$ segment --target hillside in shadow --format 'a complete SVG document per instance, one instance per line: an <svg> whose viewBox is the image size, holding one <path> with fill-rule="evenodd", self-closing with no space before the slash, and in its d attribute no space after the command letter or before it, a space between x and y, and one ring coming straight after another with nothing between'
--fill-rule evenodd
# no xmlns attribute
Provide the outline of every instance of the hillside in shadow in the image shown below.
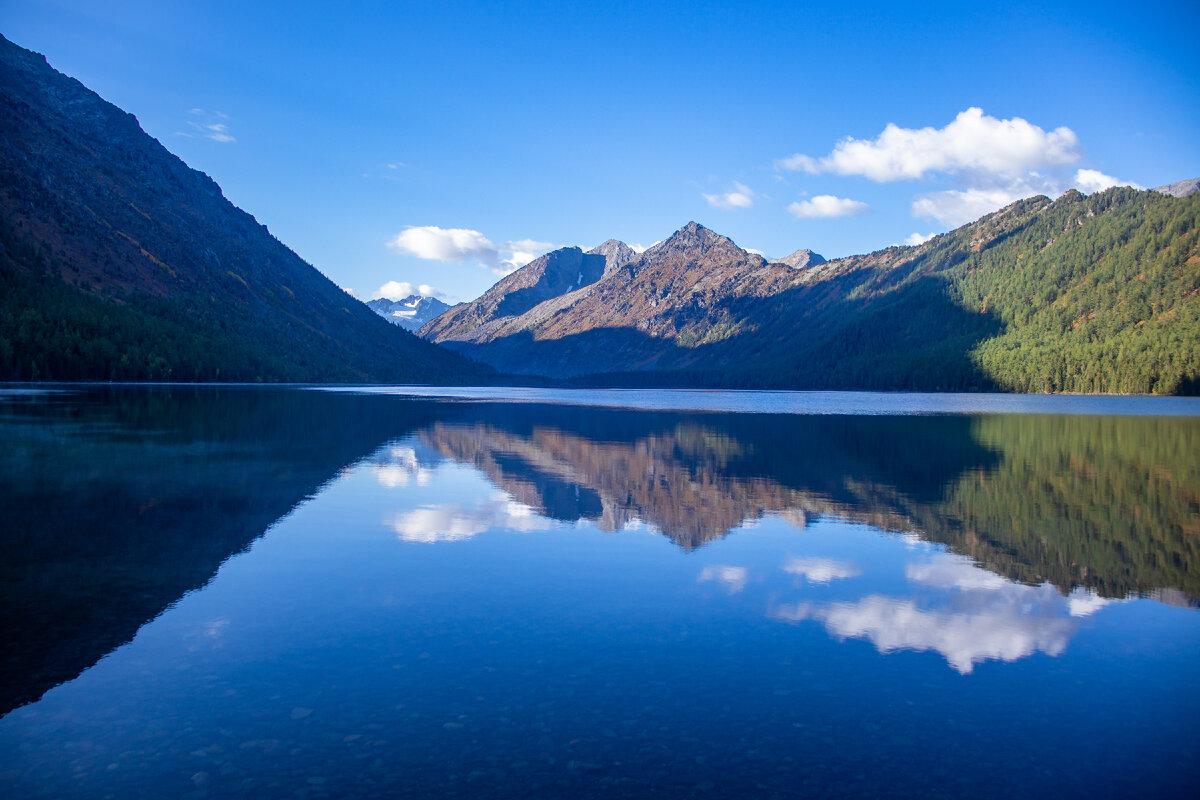
<svg viewBox="0 0 1200 800"><path fill-rule="evenodd" d="M51 687L78 675L189 591L205 585L225 560L252 545L271 525L314 494L344 468L370 454L386 440L407 434L432 419L431 404L384 397L352 397L324 392L173 387L113 390L103 388L58 396L0 395L0 473L5 490L0 495L4 557L0 570L0 618L7 640L0 666L0 714L34 700Z"/></svg>

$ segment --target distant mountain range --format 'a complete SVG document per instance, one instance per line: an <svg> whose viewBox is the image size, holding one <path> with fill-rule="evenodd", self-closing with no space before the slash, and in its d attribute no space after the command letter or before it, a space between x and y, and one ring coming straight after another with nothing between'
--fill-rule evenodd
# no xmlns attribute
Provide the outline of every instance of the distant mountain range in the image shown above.
<svg viewBox="0 0 1200 800"><path fill-rule="evenodd" d="M141 130L135 119L47 65L44 58L0 38L0 379L487 383L514 380L559 380L582 386L686 386L759 388L1197 393L1200 380L1200 180L1181 181L1149 192L1120 187L1097 193L1028 198L922 244L828 261L805 248L773 263L695 222L641 253L614 239L588 251L573 246L548 253L500 280L478 299L438 312L438 300L411 298L370 308L345 293L224 198L214 181L187 166ZM419 325L421 339L402 329Z"/></svg>
<svg viewBox="0 0 1200 800"><path fill-rule="evenodd" d="M501 280L476 301L456 306L421 329L420 334L507 372L549 376L591 386L699 386L765 388L1195 393L1200 383L1200 203L1194 180L1148 192L1119 187L1088 196L1072 190L1055 201L1043 196L1023 200L916 247L894 246L870 254L827 261L806 249L772 263L693 221L644 253L631 255L616 242L605 243L616 256L603 267L576 247L553 251Z"/></svg>
<svg viewBox="0 0 1200 800"><path fill-rule="evenodd" d="M0 37L0 379L55 379L233 381L450 382L485 380L490 371L388 324L280 243L256 220L230 203L211 179L189 167L141 130L136 119L50 67L43 58Z"/></svg>
<svg viewBox="0 0 1200 800"><path fill-rule="evenodd" d="M368 301L366 305L386 320L409 331L415 331L448 310L451 306L434 297L418 295L412 295L396 300L381 298Z"/></svg>

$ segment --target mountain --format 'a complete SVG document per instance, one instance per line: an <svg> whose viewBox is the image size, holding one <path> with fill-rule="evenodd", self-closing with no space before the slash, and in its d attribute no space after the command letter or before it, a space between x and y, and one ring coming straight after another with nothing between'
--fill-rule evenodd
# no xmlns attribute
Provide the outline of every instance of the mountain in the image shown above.
<svg viewBox="0 0 1200 800"><path fill-rule="evenodd" d="M826 262L825 258L809 249L800 249L774 263L781 263L797 269L802 269L811 265L821 264Z"/></svg>
<svg viewBox="0 0 1200 800"><path fill-rule="evenodd" d="M1181 181L1154 188L1154 191L1179 198L1185 197L1200 190L1200 178L1195 178Z"/></svg>
<svg viewBox="0 0 1200 800"><path fill-rule="evenodd" d="M570 379L581 385L910 390L964 390L1185 393L1200 391L1200 192L1179 198L1159 192L1117 187L1088 196L1072 191L1055 200L1040 196L1023 200L918 246L894 246L873 253L818 263L811 256L803 268L768 262L694 222L631 262L576 290L523 309L492 306L485 319L462 318L452 327L441 318L420 333L502 370Z"/></svg>
<svg viewBox="0 0 1200 800"><path fill-rule="evenodd" d="M621 267L638 259L638 253L631 247L623 242L614 239L610 239L588 251L588 254L597 254L605 256L606 261L605 270L605 275L610 274Z"/></svg>
<svg viewBox="0 0 1200 800"><path fill-rule="evenodd" d="M398 300L383 298L368 301L366 305L386 320L409 331L415 331L447 310L450 306L437 298L418 295L412 295Z"/></svg>
<svg viewBox="0 0 1200 800"><path fill-rule="evenodd" d="M598 371L641 370L664 366L661 362L675 349L675 339L683 333L681 313L702 315L713 303L768 296L786 286L796 273L789 267L768 264L763 258L740 249L731 240L693 222L631 261L589 281L581 281L577 290L545 296L529 307L495 304L491 295L504 284L504 280L469 307L482 316L468 317L466 312L456 318L454 309L420 331L421 335L513 372L566 378ZM516 278L524 269L540 269L536 261L509 277Z"/></svg>
<svg viewBox="0 0 1200 800"><path fill-rule="evenodd" d="M475 301L458 305L419 331L422 336L439 342L486 341L496 337L508 322L552 301L543 311L562 303L568 303L587 288L637 259L638 255L631 247L615 239L610 239L585 253L579 247L566 247L541 256L503 278Z"/></svg>
<svg viewBox="0 0 1200 800"><path fill-rule="evenodd" d="M503 278L475 301L455 306L421 330L422 335L435 341L456 340L458 332L468 333L473 341L485 338L507 318L519 317L545 301L570 295L598 281L606 271L607 256L599 253L584 253L579 247L566 247L543 255Z"/></svg>
<svg viewBox="0 0 1200 800"><path fill-rule="evenodd" d="M488 371L387 323L289 250L248 214L230 204L214 181L189 167L141 130L136 119L50 67L43 58L0 37L0 379L456 382L481 379Z"/></svg>

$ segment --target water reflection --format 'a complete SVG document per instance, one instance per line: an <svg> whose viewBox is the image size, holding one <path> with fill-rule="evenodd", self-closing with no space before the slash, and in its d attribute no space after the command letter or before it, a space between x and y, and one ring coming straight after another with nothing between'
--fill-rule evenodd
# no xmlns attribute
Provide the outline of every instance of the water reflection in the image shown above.
<svg viewBox="0 0 1200 800"><path fill-rule="evenodd" d="M1049 417L837 418L699 415L527 406L501 409L477 405L469 421L437 422L416 434L426 450L477 469L521 508L558 521L590 520L607 532L645 523L688 551L768 518L784 518L801 528L822 517L844 518L945 545L999 576L1031 586L1051 582L1064 596L1079 586L1105 597L1122 597L1170 588L1200 598L1200 421L1192 418ZM796 561L791 568L814 582L853 575L855 566Z"/></svg>
<svg viewBox="0 0 1200 800"><path fill-rule="evenodd" d="M825 584L837 579L855 577L861 574L861 570L851 562L841 561L825 558L792 558L784 565L783 570L788 573L798 576L812 583Z"/></svg>
<svg viewBox="0 0 1200 800"><path fill-rule="evenodd" d="M961 556L942 554L904 566L911 593L901 597L872 594L853 601L783 603L770 609L771 617L790 622L821 621L832 636L868 640L882 653L905 650L938 652L958 673L970 673L976 665L988 660L1012 661L1040 652L1053 657L1063 652L1076 628L1074 617L1086 616L1109 602L1084 589L1076 589L1066 597L1048 582L1037 586L1022 585L983 569Z"/></svg>
<svg viewBox="0 0 1200 800"><path fill-rule="evenodd" d="M1180 794L1200 711L1193 678L1200 645L1197 615L1162 605L1196 605L1200 441L1195 419L1033 417L802 417L449 402L269 389L105 389L0 400L3 623L10 643L3 660L6 714L0 722L0 794L7 796L638 796L905 795Z"/></svg>
<svg viewBox="0 0 1200 800"><path fill-rule="evenodd" d="M46 393L7 393L0 397L0 508L3 554L0 588L0 623L8 639L0 657L0 713L38 697L47 689L80 673L185 594L207 583L226 559L248 547L275 522L389 439L403 436L431 420L430 405L302 392L233 390L176 387L168 389L109 389Z"/></svg>
<svg viewBox="0 0 1200 800"><path fill-rule="evenodd" d="M1061 650L1074 613L1134 594L1194 606L1200 592L1200 421L1194 418L1073 416L821 417L637 411L524 404L461 403L283 390L173 389L5 395L1 419L4 533L4 624L11 634L2 669L6 711L81 671L182 595L208 582L220 564L355 464L368 468L382 491L417 491L380 520L403 543L464 542L489 531L548 531L560 523L591 525L602 531L653 531L689 552L767 521L784 521L801 530L823 519L842 519L944 546L957 556L908 567L910 586L945 590L941 600L886 597L864 588L859 599L773 605L776 618L818 620L837 636L868 639L882 649L936 649L960 671L985 658ZM796 554L782 568L794 580L820 587L869 576L854 561ZM435 498L420 495L450 469L476 471L493 485L488 493ZM751 579L738 565L705 567L698 580L739 595Z"/></svg>
<svg viewBox="0 0 1200 800"><path fill-rule="evenodd" d="M397 512L386 521L402 541L427 543L464 540L491 529L500 529L523 532L547 530L551 527L549 520L537 514L533 509L514 500L503 492L491 493L485 500L472 505L450 504L418 507L405 512Z"/></svg>

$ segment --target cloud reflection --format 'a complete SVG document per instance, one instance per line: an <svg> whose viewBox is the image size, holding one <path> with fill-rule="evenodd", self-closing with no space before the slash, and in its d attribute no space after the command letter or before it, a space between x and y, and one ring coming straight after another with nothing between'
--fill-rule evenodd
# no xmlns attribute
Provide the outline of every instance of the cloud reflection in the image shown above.
<svg viewBox="0 0 1200 800"><path fill-rule="evenodd" d="M868 596L859 600L822 603L804 602L772 608L771 617L791 622L820 620L832 636L869 640L881 654L902 650L938 652L957 671L965 675L987 659L1011 662L1038 652L1054 657L1063 652L1076 629L1080 618L1111 602L1082 589L1064 597L1051 583L1027 587L980 568L962 556L938 555L926 562L906 565L905 576L915 589L913 597Z"/></svg>
<svg viewBox="0 0 1200 800"><path fill-rule="evenodd" d="M418 486L428 486L434 478L434 468L440 460L435 458L432 465L428 463L429 458L422 459L413 447L397 445L387 448L374 459L371 468L378 482L388 488L401 488L414 484Z"/></svg>
<svg viewBox="0 0 1200 800"><path fill-rule="evenodd" d="M713 581L719 583L731 594L739 593L745 588L748 578L748 570L744 567L721 565L711 565L704 568L698 576L698 582L706 582Z"/></svg>
<svg viewBox="0 0 1200 800"><path fill-rule="evenodd" d="M492 528L501 528L521 532L529 532L548 529L553 525L551 521L537 514L535 510L501 493L494 493L487 500L472 506L463 504L446 504L422 506L405 512L394 513L386 522L403 542L428 543L465 540Z"/></svg>
<svg viewBox="0 0 1200 800"><path fill-rule="evenodd" d="M812 583L825 584L837 579L849 578L860 575L862 571L854 563L825 558L792 558L783 567L784 571L801 577Z"/></svg>

